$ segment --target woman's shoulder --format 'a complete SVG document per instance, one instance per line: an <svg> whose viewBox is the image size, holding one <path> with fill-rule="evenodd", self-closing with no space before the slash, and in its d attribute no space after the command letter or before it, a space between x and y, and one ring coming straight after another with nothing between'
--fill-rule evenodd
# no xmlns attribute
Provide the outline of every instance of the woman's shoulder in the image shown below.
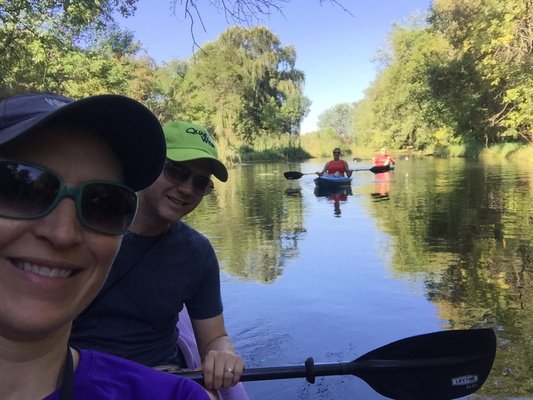
<svg viewBox="0 0 533 400"><path fill-rule="evenodd" d="M80 362L75 374L75 388L80 400L91 400L106 399L117 400L121 399L138 400L150 398L165 400L166 399L181 400L208 399L206 392L200 385L190 380L174 375L163 372L111 355L89 350L80 350Z"/></svg>

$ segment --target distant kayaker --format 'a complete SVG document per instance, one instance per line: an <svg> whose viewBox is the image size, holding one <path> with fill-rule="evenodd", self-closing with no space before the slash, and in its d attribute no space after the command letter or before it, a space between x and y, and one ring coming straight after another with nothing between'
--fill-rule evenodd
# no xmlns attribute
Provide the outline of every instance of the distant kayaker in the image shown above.
<svg viewBox="0 0 533 400"><path fill-rule="evenodd" d="M386 148L381 148L380 153L374 157L373 157L372 161L374 166L385 166L394 165L395 161L390 154L387 153Z"/></svg>
<svg viewBox="0 0 533 400"><path fill-rule="evenodd" d="M318 172L317 171L317 175L321 176L325 174L339 176L347 176L349 177L353 174L349 167L347 162L341 159L340 160L341 152L340 148L335 148L333 151L333 160L327 162L324 167L322 171Z"/></svg>

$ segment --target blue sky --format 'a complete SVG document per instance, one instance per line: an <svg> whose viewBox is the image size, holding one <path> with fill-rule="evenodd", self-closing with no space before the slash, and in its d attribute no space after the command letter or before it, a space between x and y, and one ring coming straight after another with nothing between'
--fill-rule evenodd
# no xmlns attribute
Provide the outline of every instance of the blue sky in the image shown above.
<svg viewBox="0 0 533 400"><path fill-rule="evenodd" d="M297 57L296 67L304 72L306 77L304 93L312 102L311 111L302 124L302 133L315 130L318 117L322 112L340 103L351 103L362 98L365 90L376 77L377 65L371 61L380 48L385 48L387 36L393 23L404 23L411 14L418 12L427 12L432 0L338 0L342 5L349 9L352 15L326 0L321 7L319 0L292 0L281 4L283 14L276 12L269 16L265 16L256 24L266 26L279 37L282 44L295 46ZM177 0L177 15L172 15L170 8L172 0L139 0L135 16L119 20L120 25L133 31L149 55L159 63L173 59L186 59L195 51L189 19L185 19L181 0ZM208 0L202 0L200 12L205 26L205 32L197 20L193 28L196 42L200 45L217 39L218 35L234 23L226 20L224 14L208 4Z"/></svg>

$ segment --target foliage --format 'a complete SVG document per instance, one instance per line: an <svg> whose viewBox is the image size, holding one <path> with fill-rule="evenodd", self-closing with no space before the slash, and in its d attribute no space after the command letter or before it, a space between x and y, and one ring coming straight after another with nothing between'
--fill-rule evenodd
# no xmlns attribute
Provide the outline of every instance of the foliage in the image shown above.
<svg viewBox="0 0 533 400"><path fill-rule="evenodd" d="M446 117L439 102L434 100L429 83L429 72L442 63L450 48L440 35L436 35L425 29L413 29L397 26L391 34L390 41L392 50L388 58L388 64L365 94L365 98L357 104L354 110L355 128L354 141L360 145L368 145L374 148L384 146L395 148L414 145L419 149L432 148L439 144L448 144L450 137L441 137L442 143L431 133L442 128L442 122Z"/></svg>
<svg viewBox="0 0 533 400"><path fill-rule="evenodd" d="M323 112L319 119L320 132L299 138L300 123L309 111L311 101L303 95L304 73L295 68L297 51L291 46L282 46L279 38L265 27L233 27L199 50L189 60L173 60L159 66L142 53L142 48L131 32L120 29L112 18L117 13L127 16L134 14L136 0L103 0L95 2L16 0L0 0L0 47L4 50L0 62L0 96L22 91L52 91L74 97L110 92L128 95L145 103L164 122L174 119L187 119L202 124L216 134L222 158L238 161L240 145L254 146L255 150L305 148L315 157L329 157L332 146L341 147L346 154L352 149L405 148L436 155L479 156L479 144L487 147L512 142L533 144L533 0L463 0L434 0L426 24L416 19L406 26L394 25L389 37L389 50L377 55L381 69L362 100L352 104L339 104ZM230 19L244 22L263 14L282 10L283 0L232 0L210 4L222 9ZM192 21L197 2L179 3ZM174 12L179 2L173 1Z"/></svg>
<svg viewBox="0 0 533 400"><path fill-rule="evenodd" d="M304 135L301 138L301 145L312 157L317 158L331 157L332 150L337 147L341 149L342 155L347 155L352 153L349 145L341 140L334 129L330 128L328 129L322 130Z"/></svg>
<svg viewBox="0 0 533 400"><path fill-rule="evenodd" d="M251 149L247 151L241 151L240 156L242 162L248 162L253 161L253 162L276 161L280 161L285 159L283 153L278 150L274 149L270 149L259 151L250 151Z"/></svg>
<svg viewBox="0 0 533 400"><path fill-rule="evenodd" d="M297 137L301 120L308 113L310 101L302 95L304 74L295 68L296 54L294 47L282 46L278 38L265 27L246 28L234 27L223 33L218 40L207 45L196 53L190 60L173 60L159 67L149 58L141 54L141 46L130 32L121 30L114 22L112 16L115 11L129 16L134 10L135 0L111 0L94 3L18 1L5 2L0 0L0 44L5 51L0 61L0 96L25 91L50 91L76 98L102 93L115 93L127 95L143 102L164 122L174 119L186 119L200 123L218 135L221 156L228 160L236 159L240 143L250 144L268 137Z"/></svg>
<svg viewBox="0 0 533 400"><path fill-rule="evenodd" d="M259 137L278 135L293 136L298 133L301 121L308 111L309 101L302 94L304 78L303 73L295 68L296 53L293 47L284 47L273 33L264 27L243 28L239 27L232 27L220 35L217 40L206 45L195 53L184 68L176 62L162 68L167 81L174 79L172 84L161 85L163 98L183 118L195 121L203 125L213 127L222 143L245 144L253 145ZM178 67L178 72L171 70ZM179 104L175 104L178 98Z"/></svg>
<svg viewBox="0 0 533 400"><path fill-rule="evenodd" d="M530 170L530 176L533 176L533 163L530 161L533 160L533 146L529 145L530 146L521 146L514 154L513 152L512 160L517 163L524 166L529 166Z"/></svg>
<svg viewBox="0 0 533 400"><path fill-rule="evenodd" d="M454 53L443 73L448 74L442 78L451 88L453 83L461 89L451 92L447 104L452 109L473 110L470 114L475 116L474 124L470 130L463 130L463 134L487 145L513 139L530 140L533 121L532 112L532 104L533 64L531 55L533 51L533 22L533 1L514 0L505 2L494 0L471 0L463 2L453 2L449 0L439 0L434 3L431 19L435 28L446 36L454 48ZM459 71L460 79L456 80Z"/></svg>
<svg viewBox="0 0 533 400"><path fill-rule="evenodd" d="M504 2L496 0L467 0L459 2L451 0L436 0L432 6L427 26L395 26L389 37L390 52L381 52L378 59L383 67L361 101L354 104L352 115L354 128L353 139L355 145L377 147L384 145L393 148L410 147L428 154L448 153L444 148L465 144L465 154L480 154L471 150L478 144L489 145L513 141L533 143L533 0L512 0ZM332 113L333 109L324 114Z"/></svg>
<svg viewBox="0 0 533 400"><path fill-rule="evenodd" d="M340 103L320 114L318 118L318 127L321 129L333 129L338 137L343 140L348 141L352 134L353 130L351 117L353 106L346 103Z"/></svg>
<svg viewBox="0 0 533 400"><path fill-rule="evenodd" d="M289 162L306 160L312 158L312 156L305 150L301 147L294 147L290 146L292 147L285 147L281 149L282 154L284 155L285 159L289 161Z"/></svg>
<svg viewBox="0 0 533 400"><path fill-rule="evenodd" d="M0 47L3 51L0 60L0 96L24 90L46 90L69 94L71 89L74 95L79 93L86 94L88 88L91 93L109 91L121 82L113 82L117 71L115 63L110 61L109 54L95 52L89 49L103 40L103 32L110 32L109 37L116 39L120 36L112 20L112 13L117 11L126 16L134 11L134 0L107 0L96 3L86 2L15 0L6 1L2 0L0 4ZM112 78L104 83L100 77L111 71ZM133 41L131 36L124 35L127 45L131 45ZM87 89L78 86L83 84Z"/></svg>
<svg viewBox="0 0 533 400"><path fill-rule="evenodd" d="M511 159L514 154L523 147L516 143L503 143L505 144L500 144L492 146L489 148L484 150L481 154L482 158L486 160L496 161L500 161L503 159Z"/></svg>

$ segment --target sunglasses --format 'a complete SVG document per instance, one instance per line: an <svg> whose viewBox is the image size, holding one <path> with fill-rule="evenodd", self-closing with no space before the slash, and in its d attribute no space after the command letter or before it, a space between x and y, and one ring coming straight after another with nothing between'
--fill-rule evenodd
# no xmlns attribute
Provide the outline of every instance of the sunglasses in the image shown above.
<svg viewBox="0 0 533 400"><path fill-rule="evenodd" d="M182 184L192 177L192 187L196 194L200 196L205 196L211 193L214 188L213 182L207 177L200 175L193 174L191 170L184 165L167 159L163 170L164 176L175 184Z"/></svg>
<svg viewBox="0 0 533 400"><path fill-rule="evenodd" d="M134 191L128 187L114 182L99 180L93 180L87 181L74 188L68 187L59 175L43 167L28 163L6 160L0 160L0 217L25 220L36 219L43 217L50 213L64 197L70 197L74 199L77 213L80 223L84 226L103 234L116 235L124 234L133 221L137 210L137 197Z"/></svg>

